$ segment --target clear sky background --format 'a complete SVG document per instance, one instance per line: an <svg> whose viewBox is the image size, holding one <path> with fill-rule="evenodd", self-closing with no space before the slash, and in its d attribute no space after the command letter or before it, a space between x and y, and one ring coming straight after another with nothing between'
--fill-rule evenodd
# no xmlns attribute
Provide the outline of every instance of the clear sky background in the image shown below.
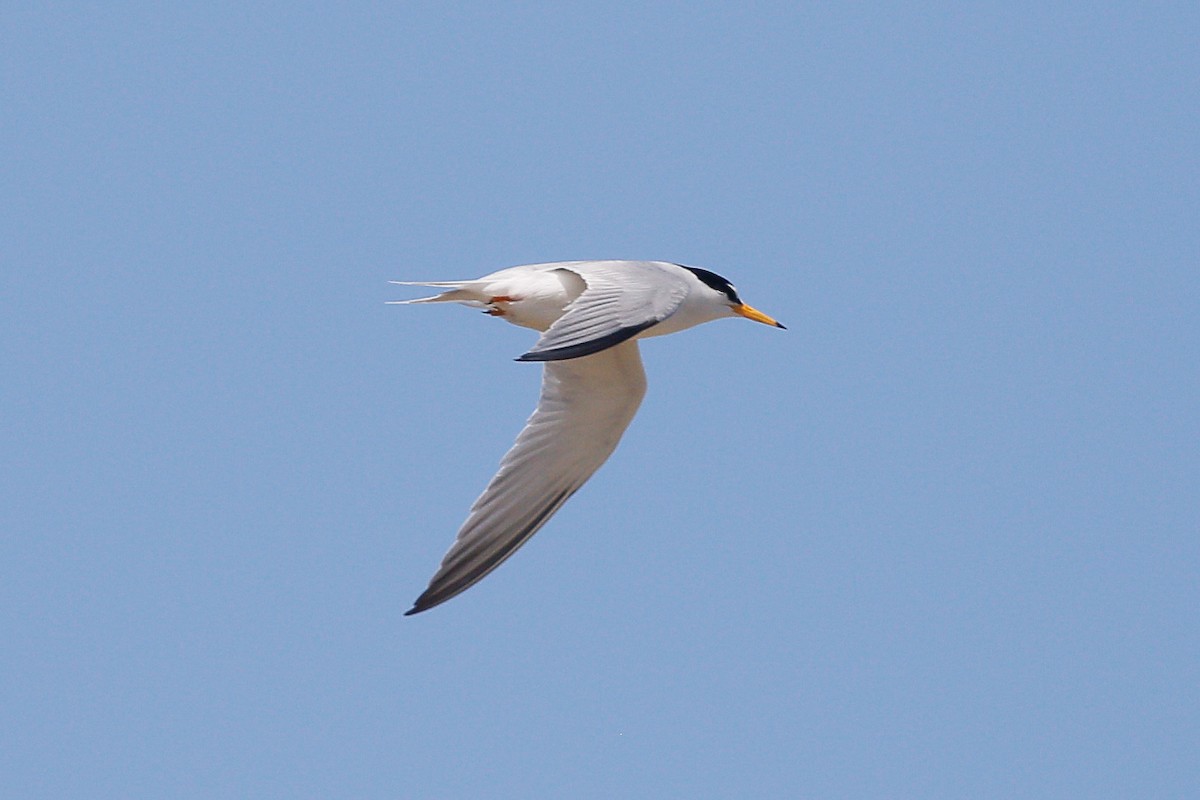
<svg viewBox="0 0 1200 800"><path fill-rule="evenodd" d="M0 21L2 464L0 515L0 795L12 798L1184 798L1200 794L1200 50L1196 3L464 3L11 3ZM522 551L471 591L422 616L403 618L536 401L541 368L512 362L534 335L463 308L385 306L416 293L385 281L471 277L518 263L585 258L663 258L721 272L788 332L730 319L643 345L651 392L614 458Z"/></svg>

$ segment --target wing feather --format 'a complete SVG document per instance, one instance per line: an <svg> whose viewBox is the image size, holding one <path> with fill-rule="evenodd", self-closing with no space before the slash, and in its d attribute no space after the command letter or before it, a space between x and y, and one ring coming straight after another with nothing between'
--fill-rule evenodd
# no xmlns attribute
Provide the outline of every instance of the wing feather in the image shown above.
<svg viewBox="0 0 1200 800"><path fill-rule="evenodd" d="M586 284L584 291L565 308L563 315L545 331L534 347L517 359L521 361L552 361L572 359L592 354L618 345L667 318L677 310L688 294L688 283L675 266L657 262L630 262L595 261L564 264L560 268L578 274Z"/></svg>
<svg viewBox="0 0 1200 800"><path fill-rule="evenodd" d="M610 456L639 407L647 385L636 342L629 342L586 357L546 363L539 405L500 464L500 468L471 509L454 542L429 585L406 614L414 614L433 607L461 593L488 574L527 541Z"/></svg>

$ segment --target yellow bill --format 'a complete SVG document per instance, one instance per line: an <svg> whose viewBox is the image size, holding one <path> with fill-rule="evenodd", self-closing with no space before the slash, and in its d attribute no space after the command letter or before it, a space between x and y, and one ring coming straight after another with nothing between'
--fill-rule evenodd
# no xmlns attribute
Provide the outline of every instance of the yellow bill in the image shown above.
<svg viewBox="0 0 1200 800"><path fill-rule="evenodd" d="M751 320L786 330L786 327L771 317L744 303L733 307L734 312L741 316Z"/></svg>

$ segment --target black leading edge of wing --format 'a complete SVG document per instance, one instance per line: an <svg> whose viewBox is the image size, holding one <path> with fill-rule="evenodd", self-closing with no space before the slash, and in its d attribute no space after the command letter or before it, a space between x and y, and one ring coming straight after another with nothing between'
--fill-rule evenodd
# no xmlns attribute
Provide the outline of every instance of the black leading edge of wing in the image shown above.
<svg viewBox="0 0 1200 800"><path fill-rule="evenodd" d="M656 318L640 324L623 328L601 337L588 341L549 350L525 353L514 360L521 362L540 362L572 359L590 355L615 346L630 339L661 321Z"/></svg>

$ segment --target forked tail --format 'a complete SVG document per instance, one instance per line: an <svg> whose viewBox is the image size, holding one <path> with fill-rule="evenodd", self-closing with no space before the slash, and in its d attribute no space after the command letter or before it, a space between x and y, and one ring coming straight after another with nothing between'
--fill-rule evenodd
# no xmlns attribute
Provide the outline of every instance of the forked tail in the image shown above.
<svg viewBox="0 0 1200 800"><path fill-rule="evenodd" d="M414 304L444 302L457 302L475 305L486 305L489 298L481 289L483 285L480 281L459 281L418 282L414 281L389 281L389 283L408 286L418 286L450 289L434 296L409 300L393 301L387 301L388 304Z"/></svg>

